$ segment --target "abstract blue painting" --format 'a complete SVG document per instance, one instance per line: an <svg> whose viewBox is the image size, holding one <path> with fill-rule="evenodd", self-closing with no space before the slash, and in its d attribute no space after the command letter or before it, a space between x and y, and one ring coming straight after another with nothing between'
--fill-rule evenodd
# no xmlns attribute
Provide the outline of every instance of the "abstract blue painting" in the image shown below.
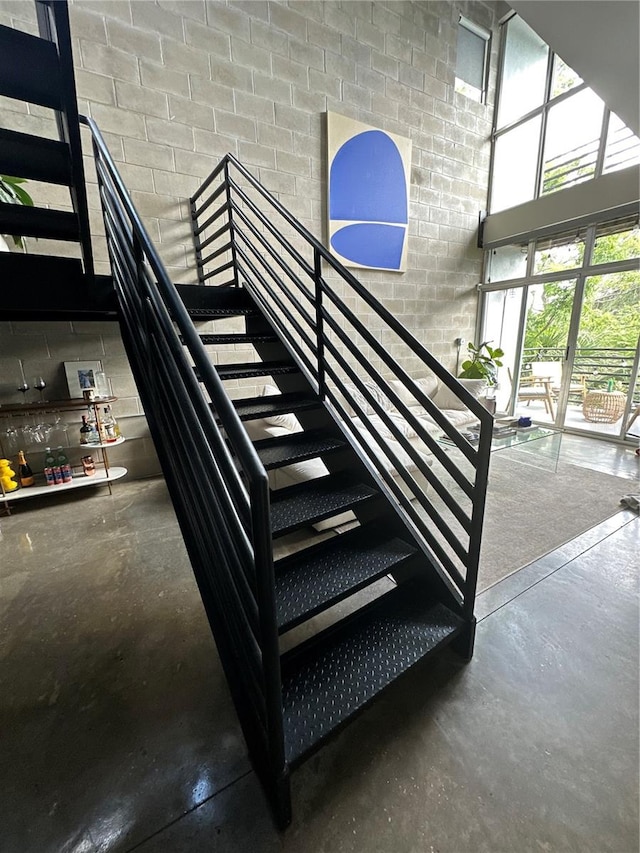
<svg viewBox="0 0 640 853"><path fill-rule="evenodd" d="M406 268L408 231L409 181L411 157L411 140L383 131L334 113L327 113L328 149L328 195L329 241L332 250L346 266L402 271Z"/></svg>

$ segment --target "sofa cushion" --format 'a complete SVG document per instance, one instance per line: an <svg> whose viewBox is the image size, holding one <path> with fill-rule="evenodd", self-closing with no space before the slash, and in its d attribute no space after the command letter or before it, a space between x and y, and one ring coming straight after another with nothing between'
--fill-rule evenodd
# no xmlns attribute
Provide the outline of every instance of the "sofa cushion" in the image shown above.
<svg viewBox="0 0 640 853"><path fill-rule="evenodd" d="M367 415L374 414L375 410L372 405L359 388L350 383L345 383L345 389L350 395L354 401L363 411ZM371 395L379 404L384 409L389 411L392 407L385 393L372 381L363 381L363 385ZM359 414L350 404L345 398L345 407L349 415L353 417Z"/></svg>
<svg viewBox="0 0 640 853"><path fill-rule="evenodd" d="M394 391L405 405L411 407L421 406L413 394L400 380L394 379L389 381L389 385ZM438 387L438 379L433 373L428 376L414 379L415 383L426 396L432 398Z"/></svg>
<svg viewBox="0 0 640 853"><path fill-rule="evenodd" d="M433 402L442 410L467 410L466 406L454 392L442 383L439 383L437 391L433 398ZM459 379L460 384L475 398L478 399L486 388L488 383L483 379Z"/></svg>
<svg viewBox="0 0 640 853"><path fill-rule="evenodd" d="M291 413L282 413L269 416L263 419L266 425L286 428L291 432L300 431L300 425L296 417ZM261 396L275 396L281 393L279 389L273 385L267 384L261 389Z"/></svg>

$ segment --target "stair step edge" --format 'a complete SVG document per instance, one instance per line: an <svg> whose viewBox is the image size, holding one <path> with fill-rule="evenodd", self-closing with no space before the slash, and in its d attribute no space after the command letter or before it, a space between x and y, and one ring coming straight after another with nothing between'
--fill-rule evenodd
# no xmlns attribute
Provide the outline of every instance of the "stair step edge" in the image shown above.
<svg viewBox="0 0 640 853"><path fill-rule="evenodd" d="M443 605L432 600L419 586L408 584L390 592L282 656L282 680L286 759L292 768L306 758L393 682L459 635L465 626L463 620Z"/></svg>
<svg viewBox="0 0 640 853"><path fill-rule="evenodd" d="M332 474L272 492L271 503L272 535L276 537L352 509L363 503L381 497L376 489L340 474Z"/></svg>
<svg viewBox="0 0 640 853"><path fill-rule="evenodd" d="M416 548L398 537L385 535L371 525L367 525L325 541L277 561L275 565L276 602L279 633L284 633L374 582L414 557L418 552Z"/></svg>
<svg viewBox="0 0 640 853"><path fill-rule="evenodd" d="M243 421L267 417L271 415L294 413L300 411L322 408L322 402L315 396L293 392L284 394L244 398L232 401L237 413Z"/></svg>
<svg viewBox="0 0 640 853"><path fill-rule="evenodd" d="M254 442L254 446L267 470L271 470L291 464L316 458L326 453L336 452L345 448L347 444L343 439L325 435L320 429L290 434L286 436L263 439Z"/></svg>

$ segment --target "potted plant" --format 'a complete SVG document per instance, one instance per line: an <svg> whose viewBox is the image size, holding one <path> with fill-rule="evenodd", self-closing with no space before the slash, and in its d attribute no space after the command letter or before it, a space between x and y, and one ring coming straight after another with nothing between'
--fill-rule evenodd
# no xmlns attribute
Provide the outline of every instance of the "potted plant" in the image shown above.
<svg viewBox="0 0 640 853"><path fill-rule="evenodd" d="M468 357L462 364L458 378L473 379L484 379L489 387L497 386L498 369L503 364L501 359L504 354L503 350L498 347L494 348L490 346L490 342L483 342L477 346L469 341L468 346Z"/></svg>
<svg viewBox="0 0 640 853"><path fill-rule="evenodd" d="M0 202L12 204L22 204L28 206L34 206L33 200L27 191L21 185L25 183L25 179L4 175L0 175ZM16 235L11 235L15 246L23 250L24 246L23 237ZM6 250L9 249L5 242ZM4 241L4 238L0 238Z"/></svg>

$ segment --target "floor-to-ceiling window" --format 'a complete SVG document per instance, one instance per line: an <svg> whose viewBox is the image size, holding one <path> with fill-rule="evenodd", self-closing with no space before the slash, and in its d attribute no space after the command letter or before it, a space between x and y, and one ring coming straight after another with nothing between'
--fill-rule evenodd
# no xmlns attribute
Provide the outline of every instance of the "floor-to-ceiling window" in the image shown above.
<svg viewBox="0 0 640 853"><path fill-rule="evenodd" d="M499 379L498 406L505 411L530 413L538 422L623 439L633 414L640 405L638 382L640 319L640 231L637 212L611 210L564 228L561 224L533 233L519 235L516 242L487 250L478 334L506 352ZM598 96L516 15L503 24L500 76L493 137L490 213L495 213L560 192L640 162L640 142Z"/></svg>
<svg viewBox="0 0 640 853"><path fill-rule="evenodd" d="M482 338L500 346L506 354L499 378L498 404L502 410L529 412L538 421L573 430L586 431L620 438L626 435L625 427L640 401L637 397L638 358L640 334L640 228L637 217L593 225L580 232L535 240L523 245L505 247L490 251L483 291Z"/></svg>

